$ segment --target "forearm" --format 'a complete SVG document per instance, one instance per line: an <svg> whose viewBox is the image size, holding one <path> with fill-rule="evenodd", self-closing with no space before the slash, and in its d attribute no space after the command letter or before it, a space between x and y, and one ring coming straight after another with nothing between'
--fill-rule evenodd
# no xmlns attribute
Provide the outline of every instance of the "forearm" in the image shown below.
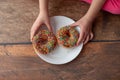
<svg viewBox="0 0 120 80"><path fill-rule="evenodd" d="M39 0L39 5L40 13L44 13L42 14L47 13L48 13L48 1L50 0Z"/></svg>
<svg viewBox="0 0 120 80"><path fill-rule="evenodd" d="M89 9L85 16L87 17L89 21L93 21L96 17L99 11L100 11L106 0L93 0Z"/></svg>

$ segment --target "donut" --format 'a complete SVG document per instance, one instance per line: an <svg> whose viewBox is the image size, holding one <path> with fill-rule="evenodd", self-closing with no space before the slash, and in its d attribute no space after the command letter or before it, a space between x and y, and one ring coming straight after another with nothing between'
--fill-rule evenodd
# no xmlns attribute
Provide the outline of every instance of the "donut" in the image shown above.
<svg viewBox="0 0 120 80"><path fill-rule="evenodd" d="M55 36L52 32L50 32L47 30L41 30L40 32L33 37L33 41L32 41L34 49L38 52L44 54L50 53L56 46L57 40Z"/></svg>
<svg viewBox="0 0 120 80"><path fill-rule="evenodd" d="M74 47L75 46L77 42L79 37L79 33L76 29L69 26L67 26L60 28L57 32L57 37L58 43L64 46L65 47L69 47L67 48L71 47Z"/></svg>

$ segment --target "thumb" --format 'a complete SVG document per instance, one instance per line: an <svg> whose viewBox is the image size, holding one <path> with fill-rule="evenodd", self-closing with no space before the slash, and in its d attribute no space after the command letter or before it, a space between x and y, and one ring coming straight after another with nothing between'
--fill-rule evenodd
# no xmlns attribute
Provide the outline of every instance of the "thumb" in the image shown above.
<svg viewBox="0 0 120 80"><path fill-rule="evenodd" d="M39 30L39 26L40 27L42 23L36 24L35 22L31 28L30 35L31 42L33 38L38 32Z"/></svg>
<svg viewBox="0 0 120 80"><path fill-rule="evenodd" d="M76 22L74 23L68 26L71 26L73 28L77 26L77 23Z"/></svg>

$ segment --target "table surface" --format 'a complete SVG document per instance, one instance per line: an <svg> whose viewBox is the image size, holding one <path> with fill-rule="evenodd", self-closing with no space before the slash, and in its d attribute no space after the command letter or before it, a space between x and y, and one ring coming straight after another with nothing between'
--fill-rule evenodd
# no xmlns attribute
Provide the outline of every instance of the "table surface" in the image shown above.
<svg viewBox="0 0 120 80"><path fill-rule="evenodd" d="M102 11L99 13L93 25L94 39L84 46L83 50L77 58L71 62L63 65L55 65L49 64L40 59L35 53L29 40L30 27L31 27L39 11L38 6L38 0L0 0L0 53L0 80L120 80L120 15L113 15L109 13ZM54 0L50 0L49 6L50 16L61 15L67 16L77 21L80 18L85 14L89 7L89 5L85 3L78 0L58 0L56 3Z"/></svg>

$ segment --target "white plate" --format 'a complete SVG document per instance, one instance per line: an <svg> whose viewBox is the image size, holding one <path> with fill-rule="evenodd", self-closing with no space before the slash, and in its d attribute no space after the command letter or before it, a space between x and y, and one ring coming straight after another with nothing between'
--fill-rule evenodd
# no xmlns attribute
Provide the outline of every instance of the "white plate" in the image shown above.
<svg viewBox="0 0 120 80"><path fill-rule="evenodd" d="M82 49L83 45L83 44L82 42L79 46L71 48L66 48L59 45L55 46L57 47L50 53L48 54L43 55L45 54L41 54L36 51L37 55L42 59L47 62L53 64L64 64L69 62L76 58L80 53ZM64 26L69 25L75 22L75 21L67 17L63 16L53 16L55 17L51 17L50 21L52 26L54 30L55 35L56 33L56 31L60 29L60 28ZM80 28L77 27L76 29L80 32Z"/></svg>

